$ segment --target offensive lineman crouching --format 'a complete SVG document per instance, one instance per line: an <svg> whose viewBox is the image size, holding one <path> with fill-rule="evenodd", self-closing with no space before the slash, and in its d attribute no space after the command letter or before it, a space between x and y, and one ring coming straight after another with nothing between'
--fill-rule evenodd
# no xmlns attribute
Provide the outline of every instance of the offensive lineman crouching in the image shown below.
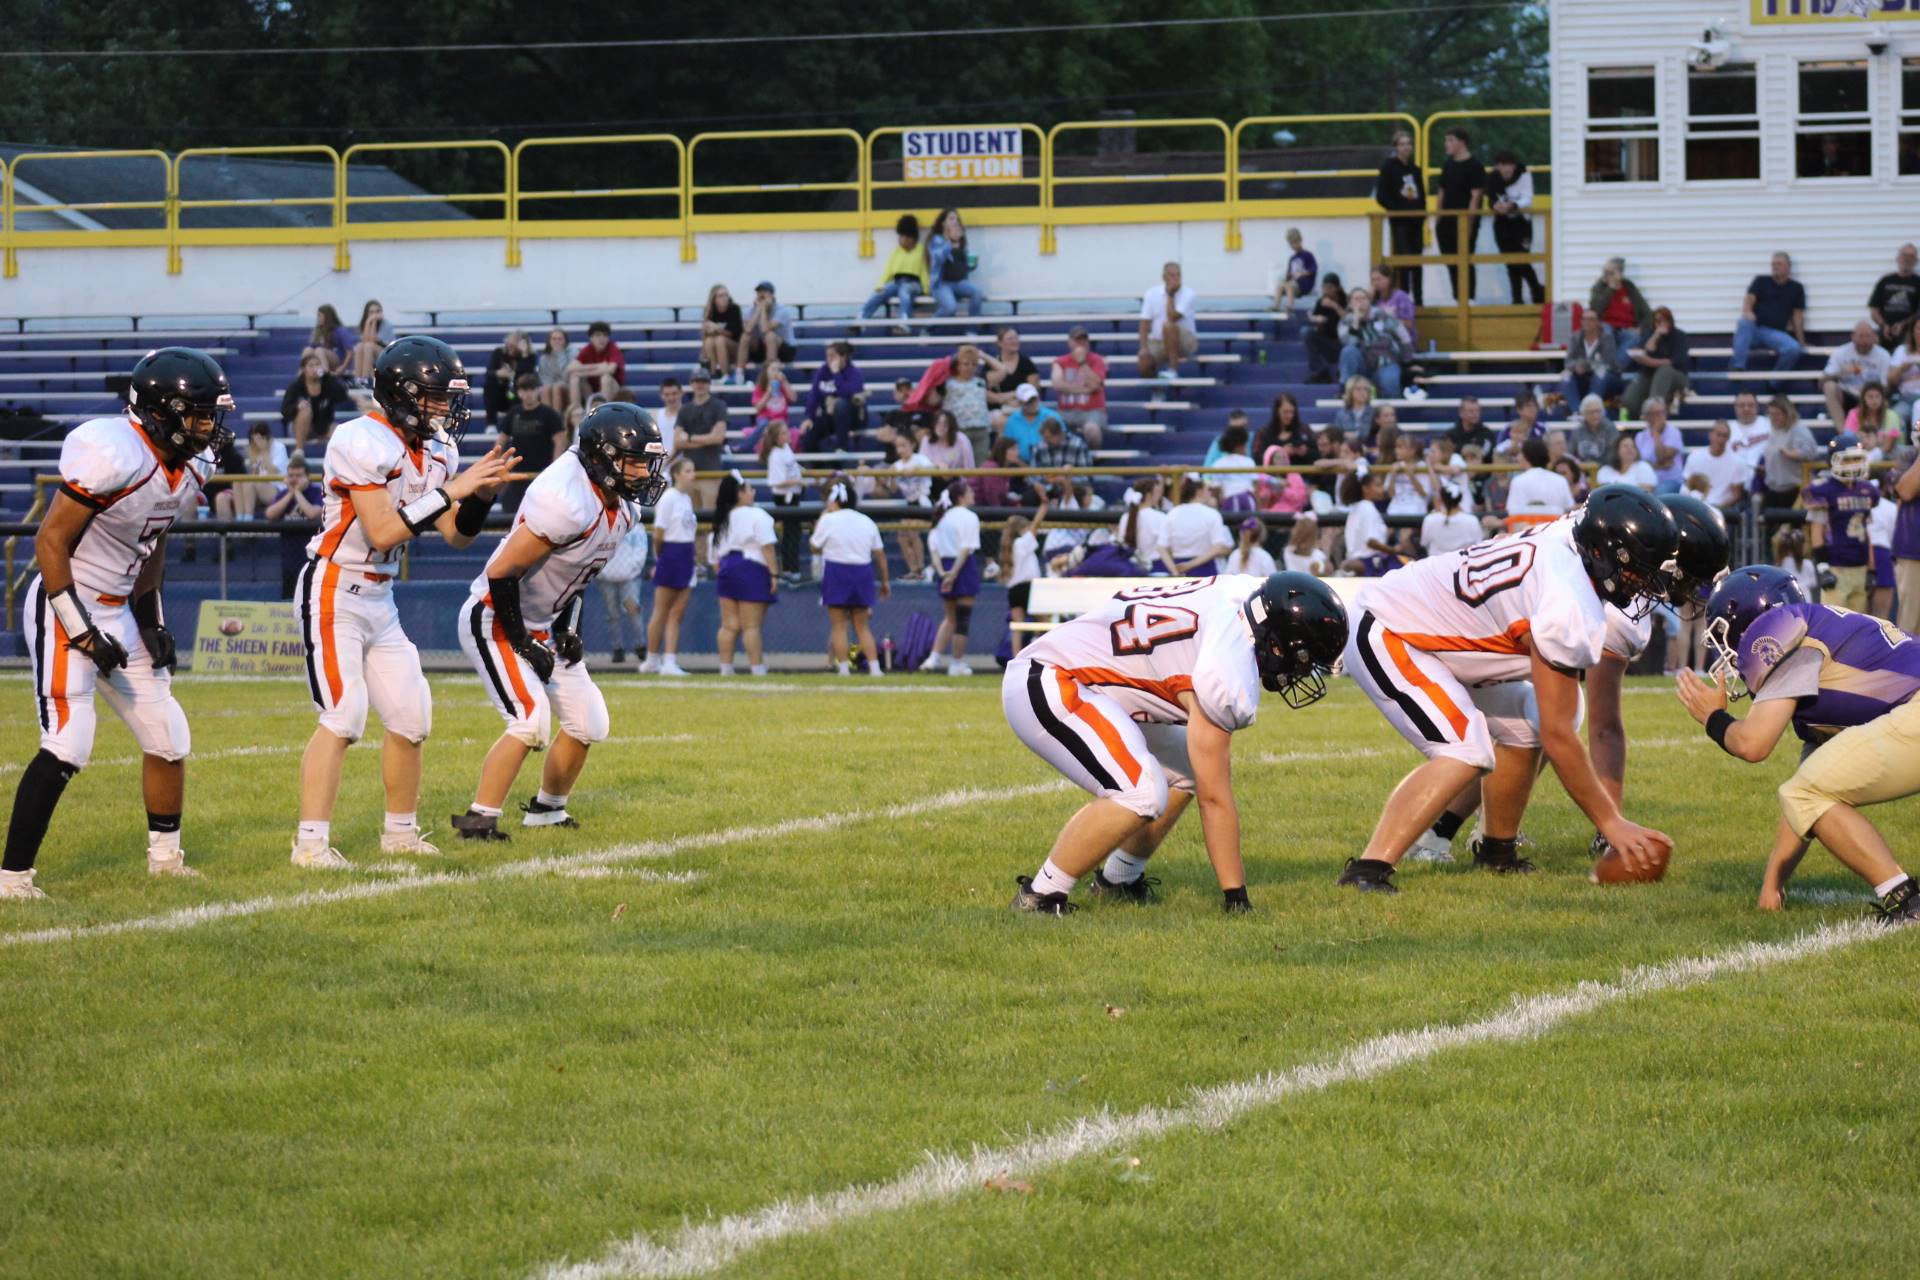
<svg viewBox="0 0 1920 1280"><path fill-rule="evenodd" d="M142 786L148 817L148 871L157 875L193 875L179 848L185 760L191 749L188 724L169 687L176 649L161 612L164 536L181 512L196 505L214 459L232 438L222 423L234 403L219 364L199 350L171 347L149 353L131 372L128 415L94 419L77 426L64 440L60 460L61 484L35 537L36 575L24 597L23 622L33 671L42 745L18 783L0 875L0 898L44 898L33 883L35 859L67 782L89 761L96 725L95 690L133 731L142 753Z"/></svg>
<svg viewBox="0 0 1920 1280"><path fill-rule="evenodd" d="M476 796L466 814L453 816L452 825L464 839L507 840L497 824L510 788L528 752L551 746L538 796L523 807L525 826L576 826L565 806L591 746L607 737L610 722L604 699L588 675L578 628L581 594L641 518L636 504L654 505L664 488L666 452L651 415L633 404L613 402L598 406L581 424L578 446L555 461L527 488L511 531L494 551L460 611L460 642L508 726L485 759ZM550 709L559 720L560 736L551 740Z"/></svg>

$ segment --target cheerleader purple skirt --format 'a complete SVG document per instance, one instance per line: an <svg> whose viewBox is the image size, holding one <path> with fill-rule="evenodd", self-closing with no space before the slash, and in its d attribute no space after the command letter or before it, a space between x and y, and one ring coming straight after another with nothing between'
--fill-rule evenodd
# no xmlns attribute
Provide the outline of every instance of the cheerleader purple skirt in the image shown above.
<svg viewBox="0 0 1920 1280"><path fill-rule="evenodd" d="M774 600L771 575L764 562L757 557L750 558L740 551L730 551L722 558L716 578L717 590L719 598L743 602L770 603Z"/></svg>
<svg viewBox="0 0 1920 1280"><path fill-rule="evenodd" d="M954 599L976 597L979 593L981 578L978 556L969 552L954 580L951 589L943 587L939 593L943 599ZM943 580L954 564L953 558L940 557L938 564L938 574Z"/></svg>
<svg viewBox="0 0 1920 1280"><path fill-rule="evenodd" d="M692 584L694 576L694 544L690 542L663 542L656 562L653 580L656 588L685 589Z"/></svg>
<svg viewBox="0 0 1920 1280"><path fill-rule="evenodd" d="M872 609L877 599L877 587L874 567L871 562L859 564L829 562L825 563L821 589L823 604L831 608Z"/></svg>

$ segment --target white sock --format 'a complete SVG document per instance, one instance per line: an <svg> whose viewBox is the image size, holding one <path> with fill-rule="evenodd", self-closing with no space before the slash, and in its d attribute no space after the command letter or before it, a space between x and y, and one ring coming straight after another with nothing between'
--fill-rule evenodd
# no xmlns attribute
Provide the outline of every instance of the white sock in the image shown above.
<svg viewBox="0 0 1920 1280"><path fill-rule="evenodd" d="M836 663L837 674L841 676L846 676L850 675L851 670L849 662L843 661Z"/></svg>
<svg viewBox="0 0 1920 1280"><path fill-rule="evenodd" d="M1891 891L1910 878L1906 873L1902 872L1875 887L1875 893L1877 897L1883 898Z"/></svg>
<svg viewBox="0 0 1920 1280"><path fill-rule="evenodd" d="M148 854L170 854L179 853L181 846L181 835L178 829L164 832L148 830Z"/></svg>
<svg viewBox="0 0 1920 1280"><path fill-rule="evenodd" d="M877 663L870 664L868 674L873 677L880 677L884 674L881 666Z"/></svg>
<svg viewBox="0 0 1920 1280"><path fill-rule="evenodd" d="M661 657L661 666L677 666L677 658L674 653L668 652Z"/></svg>
<svg viewBox="0 0 1920 1280"><path fill-rule="evenodd" d="M297 840L302 844L328 844L330 839L330 821L303 821L298 824Z"/></svg>
<svg viewBox="0 0 1920 1280"><path fill-rule="evenodd" d="M478 815L497 819L502 813L502 809L498 807L485 806L475 802L468 807L470 812Z"/></svg>
<svg viewBox="0 0 1920 1280"><path fill-rule="evenodd" d="M750 665L750 675L757 677L762 677L767 675L769 669L765 663Z"/></svg>
<svg viewBox="0 0 1920 1280"><path fill-rule="evenodd" d="M1042 865L1033 878L1032 887L1035 892L1045 894L1070 892L1077 882L1077 877L1068 875L1059 869L1049 857Z"/></svg>
<svg viewBox="0 0 1920 1280"><path fill-rule="evenodd" d="M553 795L542 788L537 793L536 799L538 803L553 809L565 809L570 795Z"/></svg>
<svg viewBox="0 0 1920 1280"><path fill-rule="evenodd" d="M384 815L384 831L388 833L404 833L413 831L417 829L417 820L416 813L411 812L402 814L389 812Z"/></svg>
<svg viewBox="0 0 1920 1280"><path fill-rule="evenodd" d="M1108 881L1115 884L1127 884L1135 882L1141 878L1147 865L1147 859L1137 858L1120 850L1116 850L1109 855L1103 867L1103 874Z"/></svg>
<svg viewBox="0 0 1920 1280"><path fill-rule="evenodd" d="M718 674L724 677L734 675L734 665L730 663L724 663L719 665Z"/></svg>

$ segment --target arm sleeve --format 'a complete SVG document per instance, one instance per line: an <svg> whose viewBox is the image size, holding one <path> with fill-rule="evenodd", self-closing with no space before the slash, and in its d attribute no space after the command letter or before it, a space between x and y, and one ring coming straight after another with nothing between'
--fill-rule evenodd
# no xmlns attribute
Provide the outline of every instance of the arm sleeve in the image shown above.
<svg viewBox="0 0 1920 1280"><path fill-rule="evenodd" d="M1815 696L1819 693L1823 656L1816 650L1803 647L1775 667L1766 679L1762 688L1754 694L1755 702L1778 700L1784 698L1796 699Z"/></svg>

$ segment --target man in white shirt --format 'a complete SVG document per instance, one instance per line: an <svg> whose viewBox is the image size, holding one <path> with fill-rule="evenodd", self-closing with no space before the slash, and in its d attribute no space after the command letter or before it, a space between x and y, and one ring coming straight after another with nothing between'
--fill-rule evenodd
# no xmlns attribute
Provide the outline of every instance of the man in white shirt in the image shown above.
<svg viewBox="0 0 1920 1280"><path fill-rule="evenodd" d="M1911 429L1917 404L1920 400L1920 343L1911 342L1897 347L1890 357L1889 378L1889 401L1904 423Z"/></svg>
<svg viewBox="0 0 1920 1280"><path fill-rule="evenodd" d="M1507 506L1509 530L1515 530L1534 525L1550 523L1571 511L1576 504L1565 476L1548 468L1548 449L1544 441L1535 437L1524 440L1521 450L1527 468L1513 476L1509 485Z"/></svg>
<svg viewBox="0 0 1920 1280"><path fill-rule="evenodd" d="M1870 322L1863 320L1854 325L1850 342L1835 349L1822 372L1821 383L1829 418L1837 429L1844 421L1847 411L1857 405L1861 388L1868 382L1886 384L1891 367L1889 353L1879 346L1876 331Z"/></svg>
<svg viewBox="0 0 1920 1280"><path fill-rule="evenodd" d="M1741 502L1746 495L1746 482L1751 478L1754 468L1753 464L1730 447L1732 434L1729 424L1724 421L1716 421L1711 428L1707 447L1694 449L1687 459L1684 473L1690 489L1693 476L1704 476L1708 485L1701 498L1710 505L1725 510Z"/></svg>
<svg viewBox="0 0 1920 1280"><path fill-rule="evenodd" d="M675 426L683 401L683 387L676 378L670 376L662 380L659 389L661 407L654 412L654 419L663 439L670 447L674 439Z"/></svg>
<svg viewBox="0 0 1920 1280"><path fill-rule="evenodd" d="M1139 350L1137 359L1140 376L1170 380L1176 377L1179 363L1196 355L1198 340L1194 317L1195 297L1192 290L1183 286L1181 267L1175 261L1163 265L1162 283L1147 291L1142 303L1139 320Z"/></svg>
<svg viewBox="0 0 1920 1280"><path fill-rule="evenodd" d="M1760 414L1757 393L1743 389L1735 393L1733 421L1730 425L1732 450L1751 468L1758 467L1764 464L1766 449L1772 430L1770 422Z"/></svg>

